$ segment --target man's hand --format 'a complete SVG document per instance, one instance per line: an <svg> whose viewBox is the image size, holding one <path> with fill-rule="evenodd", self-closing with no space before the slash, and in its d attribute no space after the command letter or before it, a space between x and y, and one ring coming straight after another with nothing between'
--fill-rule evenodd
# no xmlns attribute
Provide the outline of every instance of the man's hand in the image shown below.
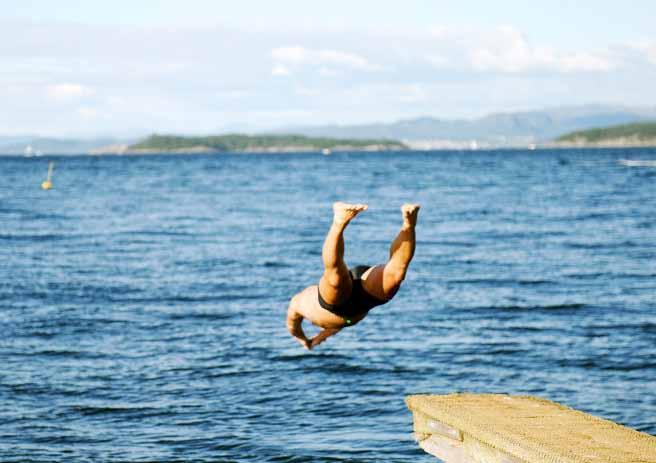
<svg viewBox="0 0 656 463"><path fill-rule="evenodd" d="M316 335L309 341L310 345L309 350L310 350L323 342L327 338L336 334L341 330L339 329L324 329Z"/></svg>
<svg viewBox="0 0 656 463"><path fill-rule="evenodd" d="M296 340L308 351L312 349L312 341L309 339L305 338L295 337Z"/></svg>

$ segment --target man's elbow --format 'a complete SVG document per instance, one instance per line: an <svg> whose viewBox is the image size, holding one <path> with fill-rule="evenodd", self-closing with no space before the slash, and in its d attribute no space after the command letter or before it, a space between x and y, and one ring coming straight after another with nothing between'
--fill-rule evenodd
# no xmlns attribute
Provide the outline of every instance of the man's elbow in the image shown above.
<svg viewBox="0 0 656 463"><path fill-rule="evenodd" d="M294 322L288 318L286 322L286 326L289 332L292 336L294 336L296 331L296 326Z"/></svg>
<svg viewBox="0 0 656 463"><path fill-rule="evenodd" d="M291 334L295 336L302 321L302 316L299 314L290 306L287 314L286 323L287 328Z"/></svg>

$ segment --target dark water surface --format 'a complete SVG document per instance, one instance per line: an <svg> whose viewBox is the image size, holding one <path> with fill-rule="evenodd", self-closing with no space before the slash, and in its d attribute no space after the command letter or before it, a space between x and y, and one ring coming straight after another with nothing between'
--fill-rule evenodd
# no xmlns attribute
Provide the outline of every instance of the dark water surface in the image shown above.
<svg viewBox="0 0 656 463"><path fill-rule="evenodd" d="M636 150L449 152L419 153L108 157L56 157L53 191L40 191L49 158L0 158L0 461L126 461L377 462L436 461L421 451L411 438L411 416L402 401L407 393L464 391L536 394L656 435L656 169L620 166L618 159L656 159L656 150ZM417 253L404 287L390 304L373 310L366 320L307 353L286 333L284 319L288 297L321 277L321 243L331 219L331 203L337 199L368 202L371 208L352 223L345 235L349 265L381 263L400 224L399 206L406 201L421 202Z"/></svg>

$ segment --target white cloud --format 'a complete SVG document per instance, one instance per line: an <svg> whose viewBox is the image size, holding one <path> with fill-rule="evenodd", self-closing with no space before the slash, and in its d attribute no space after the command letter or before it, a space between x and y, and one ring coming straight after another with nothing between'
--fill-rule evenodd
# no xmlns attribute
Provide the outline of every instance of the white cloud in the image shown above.
<svg viewBox="0 0 656 463"><path fill-rule="evenodd" d="M333 68L327 67L320 67L318 71L319 75L323 76L324 77L334 77L338 76L342 74L339 70Z"/></svg>
<svg viewBox="0 0 656 463"><path fill-rule="evenodd" d="M231 89L233 90L228 90L216 92L216 96L223 99L230 100L237 100L245 98L251 95L251 92L244 89Z"/></svg>
<svg viewBox="0 0 656 463"><path fill-rule="evenodd" d="M276 62L276 66L287 65L296 66L307 65L325 69L329 66L347 68L363 71L376 71L382 68L358 54L330 49L310 49L299 46L288 46L286 47L279 47L272 50L271 55Z"/></svg>
<svg viewBox="0 0 656 463"><path fill-rule="evenodd" d="M602 72L613 70L616 66L610 59L604 56L591 53L580 52L582 53L576 53L564 55L557 58L557 68L564 72L575 72L579 71Z"/></svg>
<svg viewBox="0 0 656 463"><path fill-rule="evenodd" d="M298 46L293 46L289 47L282 47L276 48L272 50L271 54L274 59L278 61L282 61L290 63L300 63L305 59L307 54L305 48Z"/></svg>
<svg viewBox="0 0 656 463"><path fill-rule="evenodd" d="M317 124L333 119L346 123L383 118L391 119L427 114L439 116L476 115L489 111L601 102L640 105L656 105L653 83L656 78L656 34L631 43L597 42L596 47L531 35L528 25L497 27L452 26L440 28L336 28L292 29L228 29L217 26L177 28L46 23L2 23L0 29L0 58L4 66L0 76L0 100L6 110L0 117L1 130L56 134L76 130L105 132L200 131L209 133L239 120L254 126L304 123L309 113Z"/></svg>
<svg viewBox="0 0 656 463"><path fill-rule="evenodd" d="M449 66L449 59L439 54L433 54L431 55L426 57L427 61L437 68L444 68Z"/></svg>
<svg viewBox="0 0 656 463"><path fill-rule="evenodd" d="M627 48L631 49L636 51L646 58L649 63L656 65L656 40L644 39L627 44Z"/></svg>
<svg viewBox="0 0 656 463"><path fill-rule="evenodd" d="M429 47L433 49L424 58L438 69L450 68L480 72L493 72L514 74L529 72L554 72L561 73L584 72L605 72L614 69L617 65L611 59L608 52L599 52L595 53L586 51L568 52L559 51L551 47L543 46L533 46L521 31L511 26L500 26L494 29L450 28L437 28L432 30L430 34L434 41Z"/></svg>
<svg viewBox="0 0 656 463"><path fill-rule="evenodd" d="M85 97L94 95L95 91L88 87L79 84L65 83L60 84L55 84L46 86L46 93L48 98L56 102L63 102L76 101Z"/></svg>
<svg viewBox="0 0 656 463"><path fill-rule="evenodd" d="M416 103L424 101L428 98L428 94L425 87L421 85L417 84L411 84L407 85L403 85L398 88L399 101L403 103Z"/></svg>
<svg viewBox="0 0 656 463"><path fill-rule="evenodd" d="M99 114L97 110L93 108L85 107L81 107L77 109L77 113L83 118L92 120L97 118Z"/></svg>
<svg viewBox="0 0 656 463"><path fill-rule="evenodd" d="M304 87L298 87L296 88L295 89L295 93L301 96L306 97L314 97L320 95L320 91L316 89L312 89Z"/></svg>
<svg viewBox="0 0 656 463"><path fill-rule="evenodd" d="M291 74L290 70L285 66L279 63L274 65L270 73L274 76L287 76Z"/></svg>
<svg viewBox="0 0 656 463"><path fill-rule="evenodd" d="M364 58L358 55L334 50L321 50L316 52L319 62L324 63L328 63L336 65L342 65L362 70L375 70L379 67L372 64Z"/></svg>

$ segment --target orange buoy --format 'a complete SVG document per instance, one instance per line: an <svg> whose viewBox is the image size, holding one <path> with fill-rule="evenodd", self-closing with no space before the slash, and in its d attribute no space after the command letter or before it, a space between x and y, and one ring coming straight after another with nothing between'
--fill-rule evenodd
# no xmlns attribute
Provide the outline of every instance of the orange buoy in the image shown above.
<svg viewBox="0 0 656 463"><path fill-rule="evenodd" d="M47 190L51 189L53 186L51 179L53 170L54 168L54 163L52 160L49 164L47 179L46 180L42 182L41 187L42 189Z"/></svg>

